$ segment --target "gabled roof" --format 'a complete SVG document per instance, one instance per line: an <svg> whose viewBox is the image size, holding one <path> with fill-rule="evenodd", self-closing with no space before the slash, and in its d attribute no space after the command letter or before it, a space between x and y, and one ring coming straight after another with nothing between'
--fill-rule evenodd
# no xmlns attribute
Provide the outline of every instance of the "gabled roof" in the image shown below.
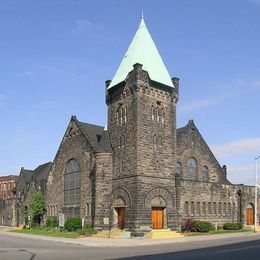
<svg viewBox="0 0 260 260"><path fill-rule="evenodd" d="M107 130L105 129L102 134L97 150L97 152L112 152L112 147L110 141L109 135Z"/></svg>
<svg viewBox="0 0 260 260"><path fill-rule="evenodd" d="M138 63L143 65L143 70L147 71L151 79L152 80L160 83L169 87L174 88L171 78L158 51L142 17L140 24L134 37L119 67L108 88L109 89L120 83L125 80L128 75L133 69L134 64Z"/></svg>
<svg viewBox="0 0 260 260"><path fill-rule="evenodd" d="M82 133L85 137L90 143L95 153L96 152L111 152L112 150L109 137L108 131L102 126L91 124L79 121L76 117L77 116L72 116L72 120L75 122Z"/></svg>
<svg viewBox="0 0 260 260"><path fill-rule="evenodd" d="M52 164L53 163L50 162L40 165L34 170L33 179L35 183L35 184L39 185L41 181L42 180L46 181L48 174L52 165Z"/></svg>
<svg viewBox="0 0 260 260"><path fill-rule="evenodd" d="M30 184L32 180L32 178L34 171L32 170L30 170L22 168L21 170L20 177L21 175L24 179L26 183L26 184Z"/></svg>

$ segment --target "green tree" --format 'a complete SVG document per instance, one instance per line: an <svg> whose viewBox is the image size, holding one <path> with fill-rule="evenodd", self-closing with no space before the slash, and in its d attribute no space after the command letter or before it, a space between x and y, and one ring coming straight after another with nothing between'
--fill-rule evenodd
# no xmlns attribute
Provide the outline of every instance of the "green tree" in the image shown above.
<svg viewBox="0 0 260 260"><path fill-rule="evenodd" d="M42 192L34 192L32 195L32 197L28 206L29 212L32 218L32 221L35 223L40 224L41 219L45 212L45 202L44 197Z"/></svg>

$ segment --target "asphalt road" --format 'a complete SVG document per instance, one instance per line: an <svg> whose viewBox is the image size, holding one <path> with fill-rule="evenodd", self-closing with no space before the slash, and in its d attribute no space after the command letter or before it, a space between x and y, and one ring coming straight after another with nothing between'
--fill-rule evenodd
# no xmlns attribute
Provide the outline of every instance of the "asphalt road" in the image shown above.
<svg viewBox="0 0 260 260"><path fill-rule="evenodd" d="M207 259L211 260L218 259L224 260L260 259L260 234L255 235L229 236L214 239L200 238L195 238L189 241L185 240L168 243L157 244L137 246L127 246L127 240L122 240L122 247L114 246L89 246L82 244L76 244L69 241L63 242L50 241L47 237L43 239L33 238L29 236L17 236L14 234L0 233L0 260L44 260L53 259L57 260L62 259L64 260L69 259L75 260L80 259L131 259L172 259L176 260L183 259Z"/></svg>

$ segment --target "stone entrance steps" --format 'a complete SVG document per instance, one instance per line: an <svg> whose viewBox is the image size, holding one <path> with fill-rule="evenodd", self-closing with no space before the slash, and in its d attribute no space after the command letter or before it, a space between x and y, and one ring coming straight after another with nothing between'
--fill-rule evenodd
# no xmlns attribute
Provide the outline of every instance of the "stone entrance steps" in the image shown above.
<svg viewBox="0 0 260 260"><path fill-rule="evenodd" d="M179 233L175 232L177 231L172 231L169 229L155 229L151 231L150 231L147 236L147 238L154 239L159 239L176 238L183 237L183 235Z"/></svg>
<svg viewBox="0 0 260 260"><path fill-rule="evenodd" d="M101 231L94 235L94 236L98 237L107 238L130 238L130 232L128 231L123 230L119 229L114 229L110 230L111 231L105 230Z"/></svg>

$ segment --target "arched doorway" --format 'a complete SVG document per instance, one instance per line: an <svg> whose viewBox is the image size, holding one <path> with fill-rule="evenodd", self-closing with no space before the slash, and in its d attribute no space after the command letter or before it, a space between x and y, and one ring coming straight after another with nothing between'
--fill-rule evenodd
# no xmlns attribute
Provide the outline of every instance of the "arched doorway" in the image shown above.
<svg viewBox="0 0 260 260"><path fill-rule="evenodd" d="M152 223L152 228L155 229L160 229L164 228L167 223L166 207L166 203L164 199L160 196L155 196L151 201L151 205Z"/></svg>
<svg viewBox="0 0 260 260"><path fill-rule="evenodd" d="M252 205L251 203L247 205L246 212L246 221L247 225L253 225L254 223L254 208L253 203Z"/></svg>
<svg viewBox="0 0 260 260"><path fill-rule="evenodd" d="M120 229L124 229L125 227L125 215L126 209L125 200L124 202L123 198L120 197L116 199L113 204L114 218L114 226Z"/></svg>

